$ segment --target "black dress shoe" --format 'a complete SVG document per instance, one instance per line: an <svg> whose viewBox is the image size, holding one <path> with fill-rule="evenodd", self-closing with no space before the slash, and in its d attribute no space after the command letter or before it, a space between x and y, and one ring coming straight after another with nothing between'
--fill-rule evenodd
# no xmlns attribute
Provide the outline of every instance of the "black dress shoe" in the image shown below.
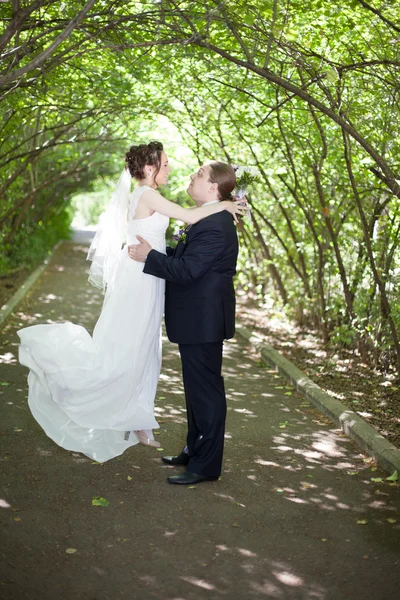
<svg viewBox="0 0 400 600"><path fill-rule="evenodd" d="M189 485L193 485L204 481L211 480L217 480L219 477L210 477L200 474L193 473L189 472L185 472L185 473L178 475L168 477L168 481L170 484Z"/></svg>
<svg viewBox="0 0 400 600"><path fill-rule="evenodd" d="M185 466L189 463L189 459L190 459L189 455L184 452L182 452L182 453L176 456L163 456L162 459L163 462L169 465L179 466L180 465Z"/></svg>

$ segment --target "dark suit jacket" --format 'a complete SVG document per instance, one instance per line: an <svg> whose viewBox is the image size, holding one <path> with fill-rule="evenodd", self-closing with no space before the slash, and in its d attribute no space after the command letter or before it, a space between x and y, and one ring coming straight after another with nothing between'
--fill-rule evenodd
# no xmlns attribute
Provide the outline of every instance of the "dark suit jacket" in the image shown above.
<svg viewBox="0 0 400 600"><path fill-rule="evenodd" d="M181 344L195 344L216 342L233 337L235 330L235 297L233 278L236 272L236 264L238 252L238 238L233 218L227 210L210 216L195 224L188 230L185 242L180 241L173 252L167 256L154 250L149 252L143 272L166 280L165 317L166 330L170 341Z"/></svg>

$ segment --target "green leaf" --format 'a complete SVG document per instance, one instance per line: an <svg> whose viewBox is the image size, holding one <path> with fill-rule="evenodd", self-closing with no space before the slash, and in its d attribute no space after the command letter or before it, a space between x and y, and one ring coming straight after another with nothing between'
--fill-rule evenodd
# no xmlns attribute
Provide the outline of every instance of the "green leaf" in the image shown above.
<svg viewBox="0 0 400 600"><path fill-rule="evenodd" d="M105 507L109 506L110 502L104 498L100 497L93 497L92 500L92 506L98 506Z"/></svg>
<svg viewBox="0 0 400 600"><path fill-rule="evenodd" d="M339 77L335 69L331 68L333 69L329 69L326 73L326 76L327 80L331 83L335 83L339 78Z"/></svg>
<svg viewBox="0 0 400 600"><path fill-rule="evenodd" d="M387 481L395 482L399 480L399 477L398 472L399 471L395 470L392 475L386 478Z"/></svg>
<svg viewBox="0 0 400 600"><path fill-rule="evenodd" d="M292 41L296 40L297 36L297 32L296 31L292 29L287 29L289 30L285 31L285 37L288 41Z"/></svg>
<svg viewBox="0 0 400 600"><path fill-rule="evenodd" d="M254 25L255 17L253 14L249 13L250 14L245 15L243 19L244 23L245 23L250 26Z"/></svg>

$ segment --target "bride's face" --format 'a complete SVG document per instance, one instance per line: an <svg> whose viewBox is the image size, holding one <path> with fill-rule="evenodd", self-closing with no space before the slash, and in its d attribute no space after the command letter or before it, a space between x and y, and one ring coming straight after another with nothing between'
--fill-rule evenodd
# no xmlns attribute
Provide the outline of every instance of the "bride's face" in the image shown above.
<svg viewBox="0 0 400 600"><path fill-rule="evenodd" d="M155 183L158 185L163 185L167 184L168 178L169 175L171 170L169 166L168 159L167 155L163 152L162 151L161 158L161 164L160 169L158 173L155 178Z"/></svg>

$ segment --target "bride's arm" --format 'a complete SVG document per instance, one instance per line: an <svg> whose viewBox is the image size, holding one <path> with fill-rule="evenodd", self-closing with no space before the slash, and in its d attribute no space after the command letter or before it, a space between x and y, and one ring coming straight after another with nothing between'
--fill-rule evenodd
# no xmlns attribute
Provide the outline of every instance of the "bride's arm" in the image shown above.
<svg viewBox="0 0 400 600"><path fill-rule="evenodd" d="M237 223L237 215L242 215L247 212L247 208L240 206L238 202L228 201L223 201L205 206L187 209L182 207L176 203L170 201L165 198L155 190L147 190L141 195L141 200L148 208L165 216L179 220L189 224L193 224L213 214L226 210L232 214Z"/></svg>

